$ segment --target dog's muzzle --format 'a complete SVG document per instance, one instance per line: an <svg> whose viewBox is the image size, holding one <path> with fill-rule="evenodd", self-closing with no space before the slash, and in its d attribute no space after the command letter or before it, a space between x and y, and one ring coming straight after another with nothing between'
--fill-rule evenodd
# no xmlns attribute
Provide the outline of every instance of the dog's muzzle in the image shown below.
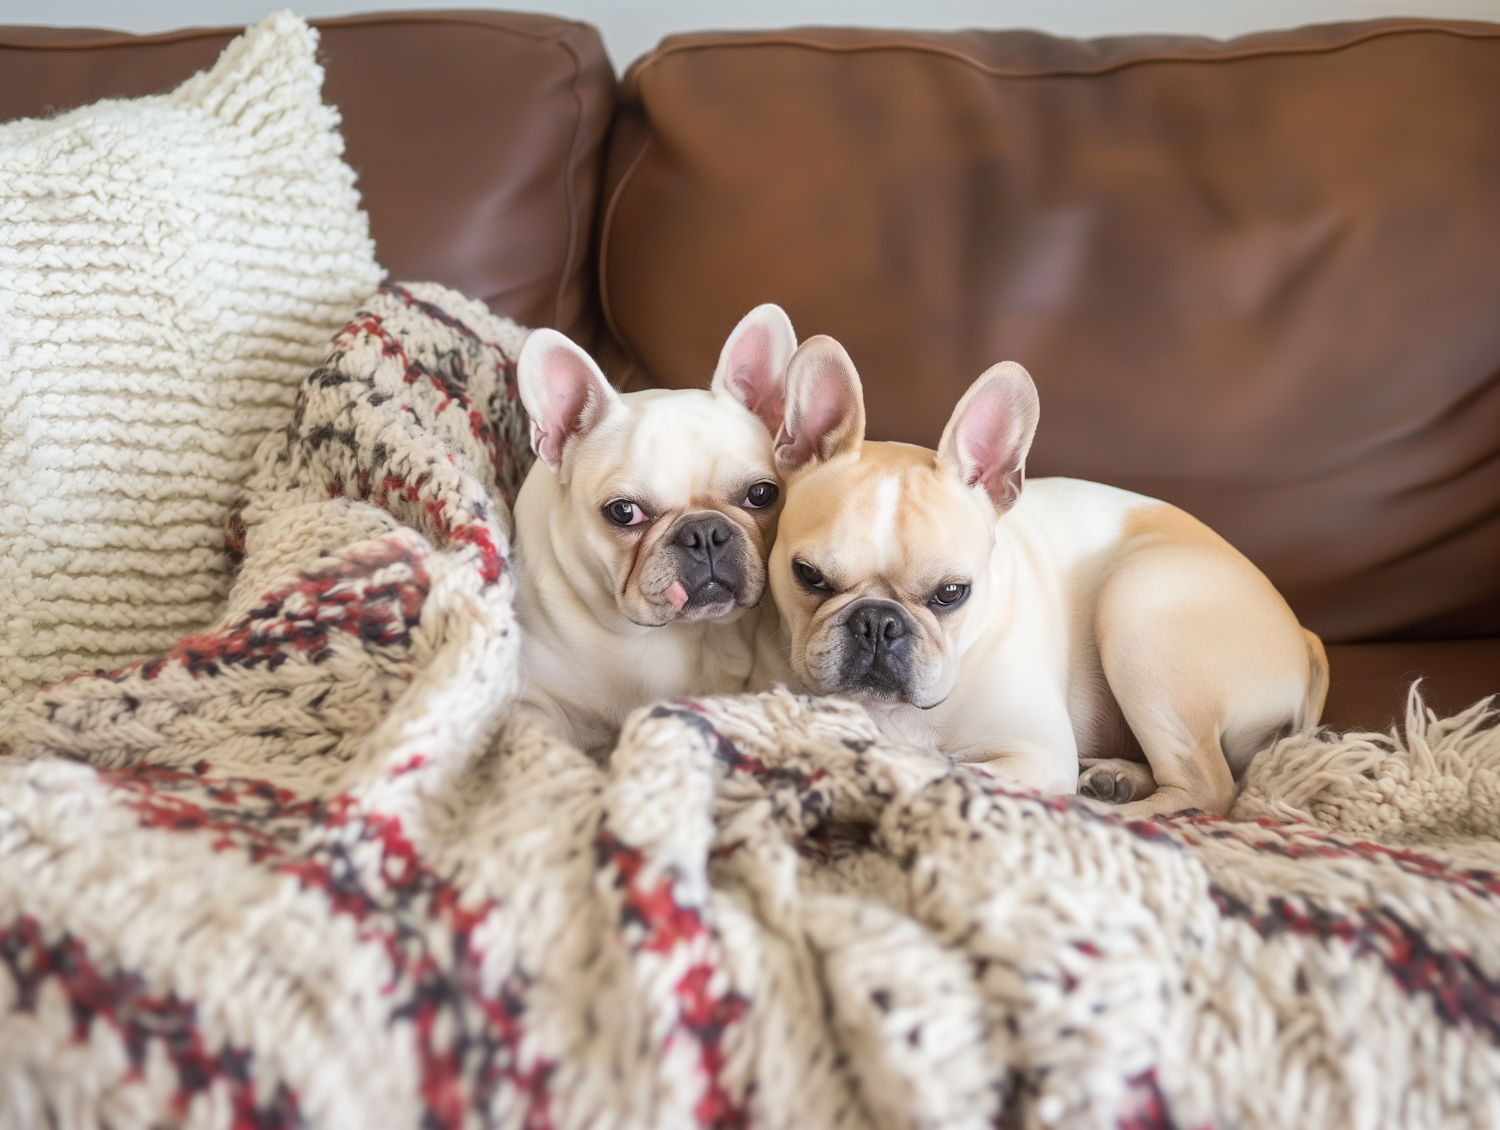
<svg viewBox="0 0 1500 1130"><path fill-rule="evenodd" d="M671 535L680 580L689 598L683 612L721 614L743 600L745 583L742 547L737 543L740 532L727 518L717 514L685 516Z"/></svg>
<svg viewBox="0 0 1500 1130"><path fill-rule="evenodd" d="M905 610L892 600L864 599L850 605L843 619L844 637L839 674L840 689L886 701L904 699L907 693L915 628Z"/></svg>

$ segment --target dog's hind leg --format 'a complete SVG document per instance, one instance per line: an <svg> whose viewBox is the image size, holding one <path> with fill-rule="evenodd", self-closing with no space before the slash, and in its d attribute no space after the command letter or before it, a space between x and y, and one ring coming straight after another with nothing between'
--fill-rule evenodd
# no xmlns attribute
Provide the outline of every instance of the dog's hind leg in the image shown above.
<svg viewBox="0 0 1500 1130"><path fill-rule="evenodd" d="M1143 762L1117 758L1105 759L1079 758L1080 772L1077 787L1079 795L1117 805L1144 799L1156 791L1157 783L1149 765Z"/></svg>
<svg viewBox="0 0 1500 1130"><path fill-rule="evenodd" d="M1184 514L1156 528L1142 529L1102 582L1095 611L1095 639L1108 688L1144 752L1157 787L1151 794L1111 809L1117 814L1138 818L1190 809L1226 814L1237 797L1237 780L1268 735L1304 725L1320 674L1310 645L1287 605L1261 573L1222 540Z"/></svg>

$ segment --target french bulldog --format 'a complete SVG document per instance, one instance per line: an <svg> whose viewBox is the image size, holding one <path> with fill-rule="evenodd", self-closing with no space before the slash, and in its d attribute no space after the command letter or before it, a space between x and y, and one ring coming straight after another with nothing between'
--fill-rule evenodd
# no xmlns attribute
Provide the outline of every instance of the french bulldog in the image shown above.
<svg viewBox="0 0 1500 1130"><path fill-rule="evenodd" d="M887 732L946 753L1015 786L1050 794L1081 793L1131 818L1192 809L1225 814L1250 759L1276 737L1318 723L1327 687L1327 663L1319 637L1304 629L1269 580L1225 540L1184 511L1154 499L1105 485L1060 477L1025 481L1024 465L1039 419L1038 392L1018 363L996 364L973 384L955 408L936 449L866 440L862 388L848 353L830 337L803 342L790 363L774 459L787 487L770 563L771 608L761 619L752 689L773 685L864 700Z"/></svg>
<svg viewBox="0 0 1500 1130"><path fill-rule="evenodd" d="M518 360L518 384L537 457L515 501L519 617L525 682L519 706L586 752L602 756L629 711L658 698L743 690L753 666L755 610L766 588L765 562L780 507L780 486L772 454L772 436L782 423L785 369L797 343L789 319L779 307L767 304L750 312L727 338L709 390L650 390L620 395L581 348L557 331L539 330L528 336Z"/></svg>

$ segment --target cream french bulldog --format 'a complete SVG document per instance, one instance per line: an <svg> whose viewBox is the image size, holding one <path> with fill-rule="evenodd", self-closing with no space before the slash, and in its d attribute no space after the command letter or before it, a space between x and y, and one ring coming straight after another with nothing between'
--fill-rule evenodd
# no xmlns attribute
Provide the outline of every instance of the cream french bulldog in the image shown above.
<svg viewBox="0 0 1500 1130"><path fill-rule="evenodd" d="M753 665L755 610L766 588L765 562L779 511L780 485L772 453L772 437L782 421L785 370L797 343L789 319L779 307L764 304L743 318L724 346L709 390L657 390L619 394L584 351L559 332L540 329L529 336L518 360L518 390L531 421L531 443L538 457L516 498L518 612L526 681L520 705L580 748L598 755L609 748L626 713L657 698L743 690Z"/></svg>
<svg viewBox="0 0 1500 1130"><path fill-rule="evenodd" d="M862 698L889 732L943 751L1012 785L1054 794L1081 792L1136 817L1191 808L1224 814L1251 757L1278 735L1317 724L1327 686L1326 661L1320 639L1303 628L1270 582L1234 548L1192 516L1160 501L1100 484L1060 478L1024 482L1024 464L1039 418L1038 394L1026 370L1014 363L997 364L978 379L956 406L937 450L866 440L861 383L845 350L829 337L805 341L791 361L775 461L788 486L769 566L774 609L762 617L754 689L774 684Z"/></svg>

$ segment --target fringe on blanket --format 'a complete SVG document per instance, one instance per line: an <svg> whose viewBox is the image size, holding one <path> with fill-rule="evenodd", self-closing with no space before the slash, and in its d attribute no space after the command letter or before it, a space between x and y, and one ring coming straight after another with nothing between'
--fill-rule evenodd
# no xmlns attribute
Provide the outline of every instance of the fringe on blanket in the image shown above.
<svg viewBox="0 0 1500 1130"><path fill-rule="evenodd" d="M389 286L362 311L304 386L291 424L265 443L230 537L245 557L225 620L156 659L50 687L29 704L0 765L0 1125L22 1127L810 1127L1480 1127L1500 1124L1500 866L1494 831L1495 712L1486 704L1444 722L1411 700L1406 734L1287 738L1254 762L1234 814L1126 822L1066 799L1012 794L936 755L885 740L856 704L775 693L664 703L633 714L606 766L506 715L518 681L506 501L527 460L512 363L525 332L441 287Z"/></svg>
<svg viewBox="0 0 1500 1130"><path fill-rule="evenodd" d="M1294 735L1259 755L1248 769L1234 814L1238 818L1304 822L1392 843L1429 843L1500 838L1500 717L1493 695L1449 718L1440 718L1424 705L1418 680L1409 687L1403 735L1394 725L1388 733L1351 733L1331 739L1323 734Z"/></svg>

